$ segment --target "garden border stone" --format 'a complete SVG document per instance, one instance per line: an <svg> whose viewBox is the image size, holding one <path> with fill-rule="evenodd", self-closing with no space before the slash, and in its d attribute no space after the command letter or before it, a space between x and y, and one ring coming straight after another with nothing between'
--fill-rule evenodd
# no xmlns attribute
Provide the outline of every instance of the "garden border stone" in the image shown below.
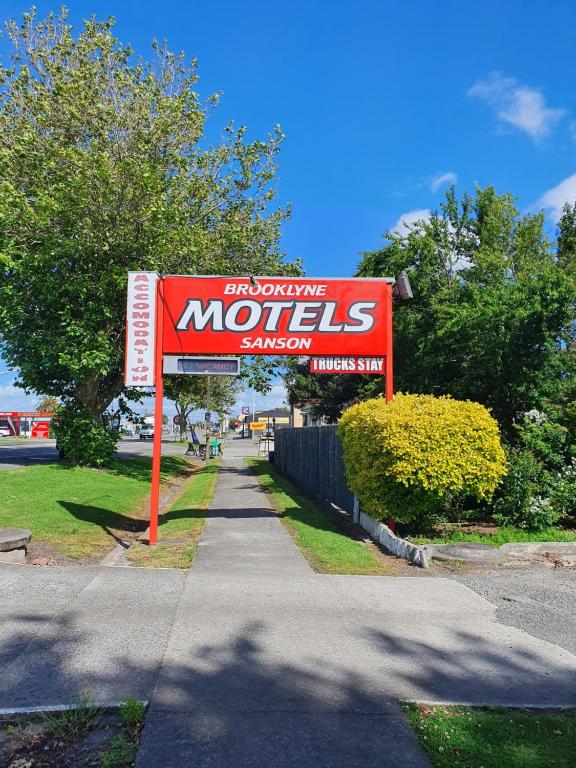
<svg viewBox="0 0 576 768"><path fill-rule="evenodd" d="M358 524L378 543L389 552L412 563L418 567L429 568L429 557L425 548L414 544L398 536L385 524L372 518L359 509L358 500L354 499L353 521Z"/></svg>
<svg viewBox="0 0 576 768"><path fill-rule="evenodd" d="M7 527L3 528L0 528L0 552L7 552L24 547L28 544L32 536L32 532L27 529L12 527Z"/></svg>

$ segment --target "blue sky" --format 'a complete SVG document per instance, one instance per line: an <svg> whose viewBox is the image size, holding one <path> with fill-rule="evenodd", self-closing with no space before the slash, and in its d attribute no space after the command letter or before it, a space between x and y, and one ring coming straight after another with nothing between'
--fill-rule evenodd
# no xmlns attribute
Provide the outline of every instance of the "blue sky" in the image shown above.
<svg viewBox="0 0 576 768"><path fill-rule="evenodd" d="M167 38L172 48L198 58L201 93L222 92L222 103L209 125L209 135L216 140L228 119L248 126L249 136L261 136L279 122L287 137L280 159L279 176L280 201L293 203L293 218L284 228L283 245L289 258L301 257L309 276L343 276L353 274L362 251L378 248L384 232L437 207L447 184L455 180L459 191L489 184L516 195L521 210L546 208L552 230L563 200L576 198L576 102L574 52L576 45L576 4L571 0L478 0L474 2L417 2L318 0L219 2L173 0L69 1L73 24L92 14L117 17L117 36L147 56L152 38ZM10 375L0 375L0 410L30 403L10 389ZM2 0L0 17L19 17L29 4L13 0ZM56 3L36 2L41 16ZM283 398L279 390L264 403L274 404Z"/></svg>

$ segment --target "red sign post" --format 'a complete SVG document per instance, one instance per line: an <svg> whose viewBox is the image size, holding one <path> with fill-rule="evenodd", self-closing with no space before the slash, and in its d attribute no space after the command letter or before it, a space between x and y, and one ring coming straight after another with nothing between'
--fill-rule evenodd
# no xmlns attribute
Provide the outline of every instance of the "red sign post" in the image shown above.
<svg viewBox="0 0 576 768"><path fill-rule="evenodd" d="M129 273L127 309L126 386L155 386L155 414L149 544L157 542L162 425L163 378L163 355L194 354L302 355L338 359L364 360L379 360L378 366L368 364L369 370L349 372L385 373L385 398L390 401L393 395L392 334L392 287L395 280L374 278L336 279L265 277L254 278L238 277L166 276L161 278L155 273Z"/></svg>

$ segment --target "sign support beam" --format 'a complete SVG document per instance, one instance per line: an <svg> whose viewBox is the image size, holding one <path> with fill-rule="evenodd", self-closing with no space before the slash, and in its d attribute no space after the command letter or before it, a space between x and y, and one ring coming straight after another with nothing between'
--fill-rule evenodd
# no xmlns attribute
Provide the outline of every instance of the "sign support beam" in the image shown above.
<svg viewBox="0 0 576 768"><path fill-rule="evenodd" d="M386 295L387 309L386 338L385 373L385 398L387 402L391 402L393 398L393 333L392 322L393 306L392 291L388 290Z"/></svg>
<svg viewBox="0 0 576 768"><path fill-rule="evenodd" d="M392 291L387 291L387 312L386 335L385 379L385 397L387 404L393 400L393 333L392 324L393 304ZM386 522L387 526L394 532L396 528L396 522L394 518L389 516Z"/></svg>
<svg viewBox="0 0 576 768"><path fill-rule="evenodd" d="M157 282L156 303L156 322L154 367L155 393L154 426L150 510L149 546L156 545L158 536L158 518L160 483L161 455L163 403L163 352L162 348L164 307L163 286L163 281L161 277Z"/></svg>

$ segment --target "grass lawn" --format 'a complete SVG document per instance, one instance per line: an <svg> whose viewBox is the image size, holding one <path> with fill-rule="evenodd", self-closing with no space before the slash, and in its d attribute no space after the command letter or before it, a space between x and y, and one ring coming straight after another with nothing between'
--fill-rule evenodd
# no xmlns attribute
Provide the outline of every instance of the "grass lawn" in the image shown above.
<svg viewBox="0 0 576 768"><path fill-rule="evenodd" d="M370 575L389 575L393 571L364 545L343 533L334 515L324 509L278 472L264 459L248 458L247 463L258 479L294 540L314 569L319 572L328 573Z"/></svg>
<svg viewBox="0 0 576 768"><path fill-rule="evenodd" d="M576 763L576 712L572 710L567 712L494 708L475 708L455 706L428 706L412 704L403 704L404 710L434 768L573 768Z"/></svg>
<svg viewBox="0 0 576 768"><path fill-rule="evenodd" d="M448 531L443 535L429 537L419 536L410 536L409 539L415 543L475 542L497 547L503 544L521 542L569 542L576 541L576 531L553 527L545 528L535 532L530 532L522 529L510 527L502 527L493 534L482 534L455 529Z"/></svg>
<svg viewBox="0 0 576 768"><path fill-rule="evenodd" d="M190 566L194 557L197 543L204 526L204 513L211 501L216 483L219 467L219 461L210 461L202 466L187 482L183 493L164 515L159 516L158 544L154 548L136 541L128 550L128 558L135 566L186 568Z"/></svg>
<svg viewBox="0 0 576 768"><path fill-rule="evenodd" d="M150 491L151 462L150 458L118 459L111 468L100 470L68 466L59 463L38 465L0 472L0 527L13 526L31 529L34 543L45 542L54 547L57 553L73 559L100 558L117 543L115 537L144 529L146 516L142 509ZM163 457L162 462L162 478L164 482L169 478L184 472L189 465L182 457Z"/></svg>

